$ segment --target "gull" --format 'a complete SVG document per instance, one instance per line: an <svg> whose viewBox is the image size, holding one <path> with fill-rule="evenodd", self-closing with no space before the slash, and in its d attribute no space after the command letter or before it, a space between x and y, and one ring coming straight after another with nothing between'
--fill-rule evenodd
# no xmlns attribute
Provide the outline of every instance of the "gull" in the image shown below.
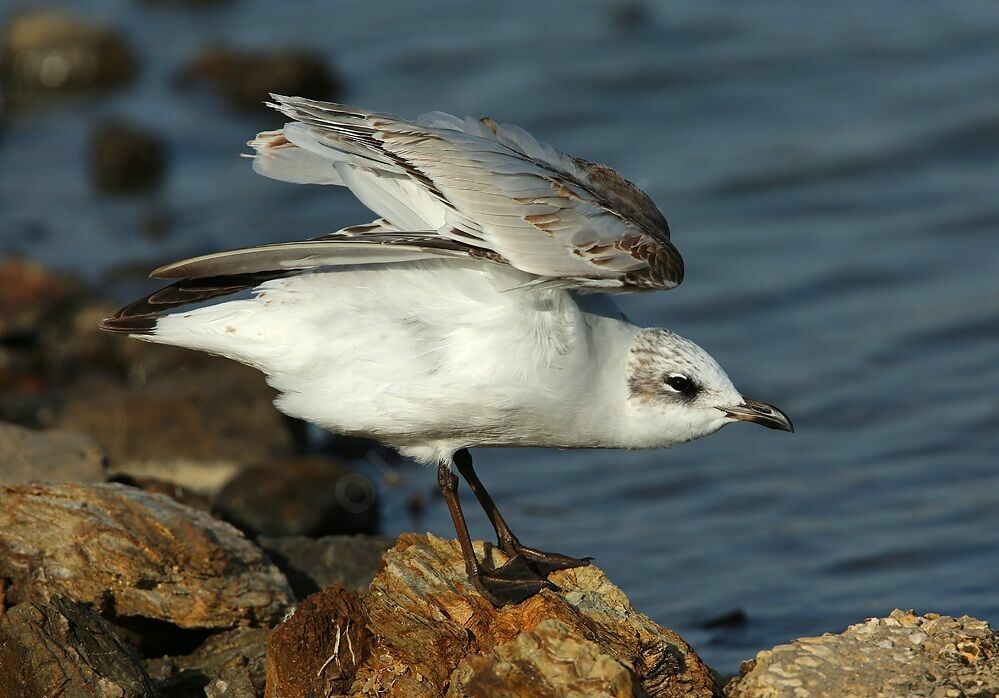
<svg viewBox="0 0 999 698"><path fill-rule="evenodd" d="M671 241L667 220L647 195L613 169L559 152L516 126L434 112L412 121L338 104L274 95L271 105L291 120L279 130L263 132L250 142L254 171L281 181L346 187L379 218L304 241L269 244L205 255L161 266L151 276L175 281L100 323L105 330L227 357L260 370L277 392L276 409L339 434L375 439L420 462L437 465L437 480L455 526L469 581L494 606L519 602L548 587L548 573L589 564L589 560L528 548L514 535L472 467L470 447L657 449L703 437L737 420L793 432L789 418L774 406L742 396L716 361L696 344L666 329L638 327L614 304L613 294L671 289L683 280L683 261ZM463 477L486 514L509 561L491 569L475 555L458 496L458 479L452 468Z"/></svg>

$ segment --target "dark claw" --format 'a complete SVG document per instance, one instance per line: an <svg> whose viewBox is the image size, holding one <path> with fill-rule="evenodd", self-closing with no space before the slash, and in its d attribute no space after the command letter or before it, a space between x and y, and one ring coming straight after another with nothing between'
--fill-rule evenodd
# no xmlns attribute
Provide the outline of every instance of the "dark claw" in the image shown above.
<svg viewBox="0 0 999 698"><path fill-rule="evenodd" d="M469 579L484 598L497 607L513 603L520 603L546 588L558 591L558 587L539 576L530 566L523 556L517 555L502 566L491 572L483 572Z"/></svg>
<svg viewBox="0 0 999 698"><path fill-rule="evenodd" d="M522 546L517 547L518 557L523 557L534 572L543 577L554 571L581 567L589 565L593 557L576 558L556 553L549 553Z"/></svg>

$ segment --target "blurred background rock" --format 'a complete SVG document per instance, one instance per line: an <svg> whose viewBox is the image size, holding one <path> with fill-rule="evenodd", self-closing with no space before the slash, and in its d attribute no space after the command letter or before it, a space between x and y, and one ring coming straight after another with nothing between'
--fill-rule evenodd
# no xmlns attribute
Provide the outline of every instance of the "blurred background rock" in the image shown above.
<svg viewBox="0 0 999 698"><path fill-rule="evenodd" d="M430 473L399 462L373 445L330 438L276 414L261 375L223 360L100 334L95 322L154 285L144 275L162 262L212 250L316 235L373 217L344 190L288 185L259 178L238 155L248 138L281 122L258 103L271 91L342 101L407 116L437 109L516 122L562 150L619 168L660 203L687 262L688 278L676 292L621 300L640 323L667 325L705 345L745 391L786 408L799 430L791 440L737 428L666 453L484 452L478 459L484 479L526 542L596 559L639 609L682 633L713 667L729 673L757 649L911 606L998 620L999 492L999 244L999 5L992 3L799 3L605 2L411 3L239 0L92 0L85 2L0 6L0 422L0 479L108 479L176 497L231 521L286 561L306 559L326 534L452 530ZM300 591L329 583L329 570L285 570ZM350 513L334 493L345 476L349 502L372 500L362 514ZM170 682L188 669L163 664Z"/></svg>

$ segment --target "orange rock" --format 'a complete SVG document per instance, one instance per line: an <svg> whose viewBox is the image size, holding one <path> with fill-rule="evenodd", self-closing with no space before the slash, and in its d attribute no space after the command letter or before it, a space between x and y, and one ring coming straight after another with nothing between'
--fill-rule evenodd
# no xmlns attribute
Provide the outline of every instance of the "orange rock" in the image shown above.
<svg viewBox="0 0 999 698"><path fill-rule="evenodd" d="M403 534L383 558L382 567L363 597L363 607L374 642L364 661L359 662L348 694L355 696L393 696L406 697L536 695L631 695L635 693L659 697L700 696L707 698L718 694L712 673L681 638L633 609L624 594L595 566L553 573L550 578L562 591L546 591L520 604L495 609L469 585L457 543L429 535ZM506 558L497 550L476 542L477 553L492 565L502 564Z"/></svg>

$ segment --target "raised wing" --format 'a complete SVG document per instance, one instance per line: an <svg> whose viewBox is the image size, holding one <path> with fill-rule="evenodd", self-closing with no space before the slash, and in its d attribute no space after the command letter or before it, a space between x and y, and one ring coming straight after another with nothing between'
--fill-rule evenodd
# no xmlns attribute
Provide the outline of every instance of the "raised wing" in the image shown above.
<svg viewBox="0 0 999 698"><path fill-rule="evenodd" d="M459 119L442 113L429 114L416 123L336 104L274 95L275 107L294 120L280 132L266 132L250 143L256 148L255 168L263 174L286 180L344 184L367 206L400 230L431 233L494 261L503 262L541 278L546 285L613 290L669 289L682 282L683 260L670 241L667 221L645 194L610 168L567 156L538 141L517 127L497 124L490 119Z"/></svg>

